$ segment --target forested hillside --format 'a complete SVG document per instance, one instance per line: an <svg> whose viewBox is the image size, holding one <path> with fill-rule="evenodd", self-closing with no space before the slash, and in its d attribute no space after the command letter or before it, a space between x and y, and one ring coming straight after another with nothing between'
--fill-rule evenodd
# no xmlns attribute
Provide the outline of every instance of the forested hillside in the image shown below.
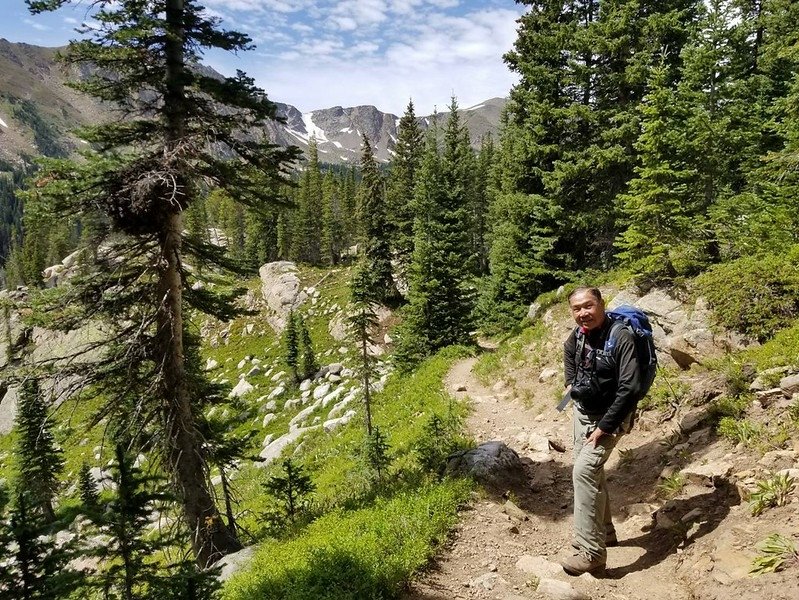
<svg viewBox="0 0 799 600"><path fill-rule="evenodd" d="M0 590L28 598L341 598L395 598L443 542L472 484L443 474L449 455L472 446L464 428L465 399L448 395L441 381L456 359L478 352L478 338L494 337L500 349L482 360L490 374L554 364L553 356L521 359L520 350L559 352L560 340L527 340L569 330L542 314L581 281L668 298L661 317L689 311L713 346L713 329L763 349L723 358L673 354L673 378L702 362L703 374L669 388L677 411L688 387L723 372L728 391L704 416L708 440L725 421L731 440L748 436L734 425L752 403L748 383L796 372L785 351L799 347L799 222L799 4L788 0L530 0L505 63L519 78L503 111L501 134L483 136L477 149L456 101L425 130L409 101L388 166L375 159L374 141L363 135L358 165L326 165L312 136L303 162L298 148L275 145L265 133L281 121L276 105L242 72L225 79L193 67L207 51L245 51L251 39L222 26L193 0L159 3L99 0L98 27L65 51L70 62L94 67L76 89L123 110L126 118L88 125L78 133L88 148L78 159L57 151L0 181L0 255L5 256L1 416L15 424L1 438ZM215 565L243 552L254 567L221 588ZM764 437L781 450L794 439L795 417ZM33 13L57 10L63 2L29 1Z"/></svg>

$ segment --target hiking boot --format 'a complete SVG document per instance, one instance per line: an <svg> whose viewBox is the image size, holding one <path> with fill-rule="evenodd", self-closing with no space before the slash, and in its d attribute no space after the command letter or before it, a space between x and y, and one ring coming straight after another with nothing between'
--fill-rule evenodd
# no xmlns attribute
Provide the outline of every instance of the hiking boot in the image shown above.
<svg viewBox="0 0 799 600"><path fill-rule="evenodd" d="M594 573L603 571L606 564L606 559L595 558L584 552L580 552L561 561L561 566L566 573L573 576L578 576L587 573Z"/></svg>
<svg viewBox="0 0 799 600"><path fill-rule="evenodd" d="M606 534L605 543L606 547L618 547L619 543L615 529L614 530ZM582 550L576 540L572 540L571 546L574 550L578 551Z"/></svg>

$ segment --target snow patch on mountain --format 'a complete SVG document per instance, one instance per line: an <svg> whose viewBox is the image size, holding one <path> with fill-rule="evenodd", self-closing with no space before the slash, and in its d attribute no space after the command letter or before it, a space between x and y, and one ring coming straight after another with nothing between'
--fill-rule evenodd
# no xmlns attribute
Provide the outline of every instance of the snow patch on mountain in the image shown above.
<svg viewBox="0 0 799 600"><path fill-rule="evenodd" d="M324 130L315 125L312 119L314 112L302 114L302 119L308 132L309 138L314 137L319 143L329 141Z"/></svg>
<svg viewBox="0 0 799 600"><path fill-rule="evenodd" d="M465 111L472 111L477 110L484 107L486 105L483 103L465 109Z"/></svg>

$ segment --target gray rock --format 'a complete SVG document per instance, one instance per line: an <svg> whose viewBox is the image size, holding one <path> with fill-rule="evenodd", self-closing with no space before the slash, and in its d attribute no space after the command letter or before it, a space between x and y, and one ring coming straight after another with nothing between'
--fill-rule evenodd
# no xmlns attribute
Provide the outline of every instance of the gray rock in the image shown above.
<svg viewBox="0 0 799 600"><path fill-rule="evenodd" d="M219 364L216 360L209 358L206 363L204 370L207 371L211 371L219 367Z"/></svg>
<svg viewBox="0 0 799 600"><path fill-rule="evenodd" d="M275 400L270 400L264 405L264 409L268 411L272 411L276 410L277 406L277 404Z"/></svg>
<svg viewBox="0 0 799 600"><path fill-rule="evenodd" d="M551 380L560 374L561 371L558 369L550 368L546 368L541 371L539 378L539 382L543 383Z"/></svg>
<svg viewBox="0 0 799 600"><path fill-rule="evenodd" d="M281 384L282 385L278 385L268 396L268 399L271 400L280 396L285 392L285 387Z"/></svg>
<svg viewBox="0 0 799 600"><path fill-rule="evenodd" d="M758 465L773 471L777 470L794 468L799 460L799 452L792 450L778 450L765 453L762 458L758 461Z"/></svg>
<svg viewBox="0 0 799 600"><path fill-rule="evenodd" d="M542 308L540 303L534 302L529 306L528 311L526 316L528 320L533 321L537 318Z"/></svg>
<svg viewBox="0 0 799 600"><path fill-rule="evenodd" d="M338 418L328 420L324 422L323 427L326 432L331 432L340 427L349 423L352 419L357 413L353 410L348 410L345 414Z"/></svg>
<svg viewBox="0 0 799 600"><path fill-rule="evenodd" d="M518 454L501 441L492 441L481 444L475 448L455 453L447 459L446 470L447 474L469 475L482 484L498 488L507 489L509 483L522 483L525 478L523 466Z"/></svg>
<svg viewBox="0 0 799 600"><path fill-rule="evenodd" d="M507 500L503 506L503 512L512 518L516 519L520 521L524 521L529 520L527 513L510 500Z"/></svg>
<svg viewBox="0 0 799 600"><path fill-rule="evenodd" d="M545 577L540 579L537 588L537 592L552 600L591 600L589 596L575 589L567 582Z"/></svg>
<svg viewBox="0 0 799 600"><path fill-rule="evenodd" d="M687 466L681 470L682 475L689 481L702 485L706 485L713 486L717 480L726 478L732 473L733 469L732 463L722 460L710 461L704 464L696 463Z"/></svg>
<svg viewBox="0 0 799 600"><path fill-rule="evenodd" d="M228 395L231 398L241 397L250 392L254 390L254 387L248 382L244 379L240 379L238 383Z"/></svg>
<svg viewBox="0 0 799 600"><path fill-rule="evenodd" d="M301 411L290 420L289 425L295 425L301 422L311 415L321 404L322 400L320 399L315 402Z"/></svg>
<svg viewBox="0 0 799 600"><path fill-rule="evenodd" d="M272 375L271 380L272 382L276 382L281 379L285 376L285 372L283 371L278 371L278 372Z"/></svg>
<svg viewBox="0 0 799 600"><path fill-rule="evenodd" d="M552 562L543 557L539 556L524 555L518 559L515 565L517 569L527 574L536 576L540 579L560 574L563 568L558 564Z"/></svg>
<svg viewBox="0 0 799 600"><path fill-rule="evenodd" d="M312 383L310 379L306 379L301 382L299 389L303 392L309 390L310 390Z"/></svg>
<svg viewBox="0 0 799 600"><path fill-rule="evenodd" d="M795 374L782 378L780 381L780 387L786 396L791 396L796 393L799 393L799 374Z"/></svg>
<svg viewBox="0 0 799 600"><path fill-rule="evenodd" d="M0 401L0 435L5 435L10 433L14 426L17 412L18 390L17 386L10 386Z"/></svg>
<svg viewBox="0 0 799 600"><path fill-rule="evenodd" d="M237 369L240 370L241 370L246 366L247 362L247 360L246 359L242 359L237 365Z"/></svg>
<svg viewBox="0 0 799 600"><path fill-rule="evenodd" d="M313 399L317 400L321 399L329 393L331 388L331 384L326 383L317 387L313 392Z"/></svg>
<svg viewBox="0 0 799 600"><path fill-rule="evenodd" d="M296 398L295 399L291 399L287 400L284 404L284 410L292 410L296 408L301 404L301 400Z"/></svg>
<svg viewBox="0 0 799 600"><path fill-rule="evenodd" d="M337 375L341 374L341 373L343 369L343 365L340 363L331 363L328 367L328 372L332 374Z"/></svg>
<svg viewBox="0 0 799 600"><path fill-rule="evenodd" d="M300 439L306 433L318 429L318 425L317 427L297 428L271 442L263 449L259 455L263 460L254 464L259 468L264 468L278 458L286 447Z"/></svg>
<svg viewBox="0 0 799 600"><path fill-rule="evenodd" d="M273 413L268 413L263 417L262 427L267 427L276 417L277 416Z"/></svg>
<svg viewBox="0 0 799 600"><path fill-rule="evenodd" d="M252 377L258 375L262 372L260 367L256 365L257 366L254 366L247 372L245 376L248 377Z"/></svg>
<svg viewBox="0 0 799 600"><path fill-rule="evenodd" d="M281 333L285 327L287 317L290 311L298 308L307 298L307 294L300 290L300 282L295 264L287 261L278 261L263 265L259 271L262 284L262 294L268 308L267 320L270 325L277 333Z"/></svg>
<svg viewBox="0 0 799 600"><path fill-rule="evenodd" d="M345 391L345 387L339 387L334 390L328 394L323 397L322 402L322 407L325 408L338 399Z"/></svg>
<svg viewBox="0 0 799 600"><path fill-rule="evenodd" d="M221 567L218 577L220 581L225 582L229 580L233 575L248 565L251 561L255 554L256 546L249 546L237 552L229 554L225 556L212 566L217 567Z"/></svg>

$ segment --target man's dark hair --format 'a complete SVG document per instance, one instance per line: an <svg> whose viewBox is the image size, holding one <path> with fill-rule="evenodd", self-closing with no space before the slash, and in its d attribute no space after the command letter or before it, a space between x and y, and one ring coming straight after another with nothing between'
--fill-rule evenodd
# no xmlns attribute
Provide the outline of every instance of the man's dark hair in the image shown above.
<svg viewBox="0 0 799 600"><path fill-rule="evenodd" d="M602 295L600 291L597 287L585 286L579 286L570 293L568 297L568 301L571 301L572 297L580 293L589 292L597 301L602 302L603 300Z"/></svg>

